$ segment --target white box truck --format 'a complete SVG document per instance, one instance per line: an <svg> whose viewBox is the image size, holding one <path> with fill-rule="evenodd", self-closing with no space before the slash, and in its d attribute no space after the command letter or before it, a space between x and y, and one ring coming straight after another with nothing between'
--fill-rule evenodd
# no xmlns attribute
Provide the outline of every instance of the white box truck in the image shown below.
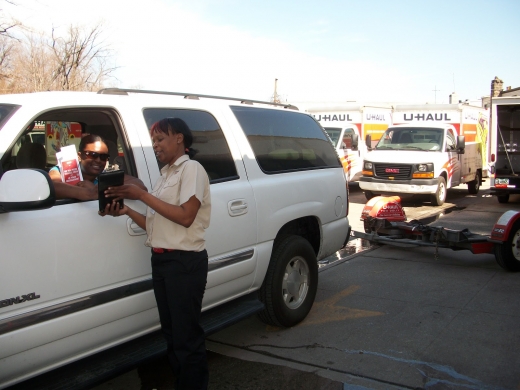
<svg viewBox="0 0 520 390"><path fill-rule="evenodd" d="M306 110L309 113L321 124L330 137L337 151L344 168L347 180L352 181L358 181L362 173L362 164L364 156L367 151L367 146L364 141L367 134L371 135L372 142L376 142L392 122L392 106L346 105L330 106L311 107Z"/></svg>
<svg viewBox="0 0 520 390"><path fill-rule="evenodd" d="M499 203L507 203L511 194L520 194L520 97L501 97L492 99L490 121L491 136L490 137L491 144L490 149L490 186L491 194L496 195Z"/></svg>
<svg viewBox="0 0 520 390"><path fill-rule="evenodd" d="M433 205L441 205L445 202L448 189L461 184L467 184L469 193L474 194L478 193L483 175L487 175L488 116L486 110L479 107L462 104L422 105L396 106L393 113L393 125L388 128L375 147L368 151L364 159L362 175L359 181L360 188L364 190L367 199L382 194L420 194L429 195ZM371 145L371 140L367 138L366 143Z"/></svg>

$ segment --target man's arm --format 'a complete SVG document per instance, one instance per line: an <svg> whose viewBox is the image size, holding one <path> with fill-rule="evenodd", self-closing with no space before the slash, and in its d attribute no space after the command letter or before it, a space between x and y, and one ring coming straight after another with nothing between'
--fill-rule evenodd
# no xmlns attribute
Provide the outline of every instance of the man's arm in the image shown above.
<svg viewBox="0 0 520 390"><path fill-rule="evenodd" d="M85 201L86 200L94 200L98 199L98 194L97 187L92 182L90 186L76 186L61 182L53 181L54 187L55 189L56 199L76 199Z"/></svg>

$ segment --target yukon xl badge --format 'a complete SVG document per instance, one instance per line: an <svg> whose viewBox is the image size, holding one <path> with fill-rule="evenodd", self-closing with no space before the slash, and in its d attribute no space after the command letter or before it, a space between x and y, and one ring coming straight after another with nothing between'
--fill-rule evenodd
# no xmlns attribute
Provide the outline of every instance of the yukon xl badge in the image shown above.
<svg viewBox="0 0 520 390"><path fill-rule="evenodd" d="M0 308L2 308L15 304L17 304L36 299L40 298L40 295L36 295L36 294L37 293L33 292L25 295L19 296L15 298L11 298L3 300L0 300Z"/></svg>

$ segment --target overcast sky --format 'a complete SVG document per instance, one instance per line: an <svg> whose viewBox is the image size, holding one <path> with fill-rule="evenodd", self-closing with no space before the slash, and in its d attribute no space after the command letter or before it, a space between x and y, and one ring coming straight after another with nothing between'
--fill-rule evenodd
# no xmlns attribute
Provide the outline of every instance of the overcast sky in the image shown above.
<svg viewBox="0 0 520 390"><path fill-rule="evenodd" d="M491 81L496 75L504 81L504 86L520 87L520 0L471 1L457 0L322 0L318 1L268 0L142 0L15 0L16 6L3 3L2 12L16 17L28 26L48 32L53 25L58 31L73 23L90 27L103 20L106 42L111 45L118 70L113 85L121 87L188 92L266 100L273 96L275 79L278 79L278 94L287 102L377 102L448 103L449 94L456 92L460 100L473 100L489 94Z"/></svg>

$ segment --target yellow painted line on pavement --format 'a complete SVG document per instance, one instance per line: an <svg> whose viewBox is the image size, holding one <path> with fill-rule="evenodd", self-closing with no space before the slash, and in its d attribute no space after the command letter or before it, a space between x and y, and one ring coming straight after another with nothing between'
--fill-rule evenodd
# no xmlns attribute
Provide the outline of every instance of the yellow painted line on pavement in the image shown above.
<svg viewBox="0 0 520 390"><path fill-rule="evenodd" d="M385 315L385 313L376 311L371 311L341 306L337 305L338 301L358 290L361 286L353 285L329 298L321 302L315 302L307 318L303 321L302 325L312 325L345 320Z"/></svg>

